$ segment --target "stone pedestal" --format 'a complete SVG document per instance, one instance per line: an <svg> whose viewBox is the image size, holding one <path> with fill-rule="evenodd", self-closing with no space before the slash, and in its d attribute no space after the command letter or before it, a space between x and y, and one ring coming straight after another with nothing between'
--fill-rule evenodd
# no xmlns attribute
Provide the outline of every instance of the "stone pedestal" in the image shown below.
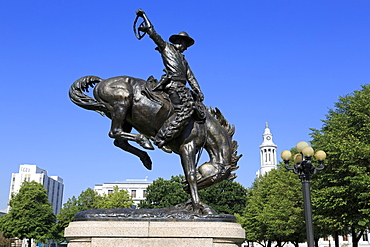
<svg viewBox="0 0 370 247"><path fill-rule="evenodd" d="M245 232L239 224L229 218L234 216L206 218L191 217L179 219L171 217L159 218L147 214L143 217L134 219L131 217L121 217L115 213L108 217L106 215L96 214L100 217L77 217L78 221L73 221L65 230L65 236L68 242L68 247L134 247L138 246L143 247L207 247L236 247L241 245L245 237Z"/></svg>

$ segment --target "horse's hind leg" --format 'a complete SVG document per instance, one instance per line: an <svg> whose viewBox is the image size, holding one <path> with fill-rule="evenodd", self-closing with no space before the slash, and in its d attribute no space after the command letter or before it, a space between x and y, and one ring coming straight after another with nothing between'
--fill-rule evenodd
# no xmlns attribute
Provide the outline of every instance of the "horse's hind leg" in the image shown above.
<svg viewBox="0 0 370 247"><path fill-rule="evenodd" d="M111 110L111 119L112 119L110 132L109 133L109 137L120 140L128 140L136 142L144 148L153 150L154 148L148 139L144 135L140 134L132 134L124 131L122 127L126 118L128 109L131 107L133 96L132 88L126 85L115 85L110 88L109 101L111 107L110 112Z"/></svg>
<svg viewBox="0 0 370 247"><path fill-rule="evenodd" d="M115 139L114 144L116 146L120 148L125 151L129 152L139 157L145 167L149 170L153 169L152 168L152 162L149 156L146 152L139 149L129 144L127 140L123 140ZM132 130L132 126L126 123L124 123L122 127L124 132L128 132L128 133Z"/></svg>

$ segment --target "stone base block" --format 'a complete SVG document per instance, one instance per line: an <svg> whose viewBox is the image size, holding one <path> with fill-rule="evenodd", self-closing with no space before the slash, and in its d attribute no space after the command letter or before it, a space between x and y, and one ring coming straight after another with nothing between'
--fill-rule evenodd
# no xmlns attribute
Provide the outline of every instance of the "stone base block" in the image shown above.
<svg viewBox="0 0 370 247"><path fill-rule="evenodd" d="M234 222L218 222L186 221L184 222L178 221L102 221L73 221L65 230L65 236L68 242L68 247L134 247L138 246L143 247L171 247L175 246L184 247L236 247L241 245L245 237L245 232L239 224Z"/></svg>

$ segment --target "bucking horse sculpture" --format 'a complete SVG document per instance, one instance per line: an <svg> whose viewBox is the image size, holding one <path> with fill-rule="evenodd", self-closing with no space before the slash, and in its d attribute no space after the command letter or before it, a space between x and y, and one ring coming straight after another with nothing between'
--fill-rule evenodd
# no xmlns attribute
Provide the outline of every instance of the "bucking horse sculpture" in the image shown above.
<svg viewBox="0 0 370 247"><path fill-rule="evenodd" d="M146 169L152 169L152 162L148 154L144 151L131 145L128 141L135 142L145 149L153 150L152 141L169 116L173 114L175 110L168 95L162 91L154 90L157 81L152 78L146 80L125 76L111 78L104 80L95 76L86 76L75 81L70 88L69 95L73 103L85 109L101 113L111 119L111 127L108 135L114 139L114 145L139 157ZM217 108L205 108L202 102L198 102L205 110L205 121L200 121L195 115L190 119L187 125L182 128L180 132L163 147L168 152L174 152L180 156L185 176L185 190L190 193L191 199L179 207L202 214L217 214L212 208L200 201L198 191L226 179L233 179L236 175L231 172L238 168L237 163L241 155L237 154L237 142L232 140L235 129L233 125L230 125ZM207 150L210 160L197 168L198 158L197 154L203 149ZM86 94L90 88L93 88L93 98ZM133 128L140 134L130 133Z"/></svg>

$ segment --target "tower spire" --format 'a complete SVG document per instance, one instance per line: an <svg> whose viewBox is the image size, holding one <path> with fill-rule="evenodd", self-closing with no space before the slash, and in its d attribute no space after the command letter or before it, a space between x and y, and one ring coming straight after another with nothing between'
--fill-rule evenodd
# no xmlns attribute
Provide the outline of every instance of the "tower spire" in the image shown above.
<svg viewBox="0 0 370 247"><path fill-rule="evenodd" d="M262 175L272 170L277 168L277 155L276 153L277 145L275 145L272 139L273 136L269 128L268 122L266 122L264 133L262 136L263 137L263 141L261 145L259 146L260 150L260 170L259 175Z"/></svg>

